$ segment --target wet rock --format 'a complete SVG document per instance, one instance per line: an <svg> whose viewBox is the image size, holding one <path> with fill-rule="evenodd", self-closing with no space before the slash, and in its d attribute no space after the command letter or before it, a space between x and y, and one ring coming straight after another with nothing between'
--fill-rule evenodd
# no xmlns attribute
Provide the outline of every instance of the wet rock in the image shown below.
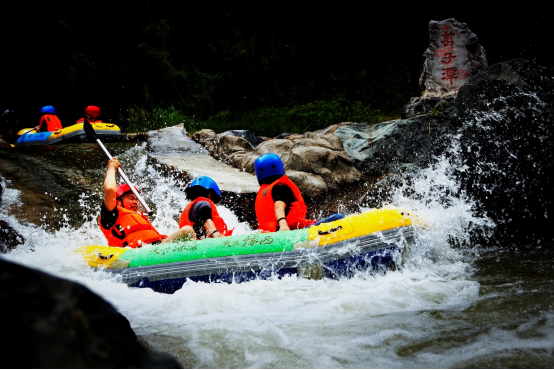
<svg viewBox="0 0 554 370"><path fill-rule="evenodd" d="M22 236L15 230L6 222L4 220L0 220L0 253L6 253L14 248L19 245L25 242L25 238Z"/></svg>
<svg viewBox="0 0 554 370"><path fill-rule="evenodd" d="M231 166L223 161L238 162L231 155L248 149L253 150L245 139L228 136L220 140L213 130L203 130L194 134L192 139L188 137L181 127L173 126L161 130L157 130L155 135L149 135L148 141L149 157L155 160L161 165L166 166L177 176L189 179L193 179L200 176L208 176L215 180L221 191L228 191L238 193L255 193L259 186L254 176L240 169ZM221 147L228 148L229 152L221 151ZM218 139L218 146L213 140Z"/></svg>
<svg viewBox="0 0 554 370"><path fill-rule="evenodd" d="M429 21L429 33L430 43L424 54L424 69L419 82L424 91L423 98L435 97L440 98L455 96L460 88L474 75L488 66L484 48L478 42L478 38L469 28L467 24L459 22L453 18L440 21Z"/></svg>
<svg viewBox="0 0 554 370"><path fill-rule="evenodd" d="M9 317L3 325L3 335L5 339L3 346L4 360L4 367L19 368L181 368L177 361L167 355L148 352L138 341L126 318L116 311L112 305L82 285L0 259L0 304Z"/></svg>
<svg viewBox="0 0 554 370"><path fill-rule="evenodd" d="M203 145L205 145L206 141L212 139L213 139L218 135L212 130L208 129L204 129L199 131L198 131L191 135L191 138L195 141Z"/></svg>
<svg viewBox="0 0 554 370"><path fill-rule="evenodd" d="M147 133L143 132L141 133L121 133L121 141L124 142L142 142L147 140Z"/></svg>
<svg viewBox="0 0 554 370"><path fill-rule="evenodd" d="M339 139L358 170L369 176L377 176L407 168L418 168L426 166L436 155L440 155L450 144L450 135L456 132L460 125L456 117L455 104L444 101L437 106L433 113L418 116L413 118L389 121L373 124L354 123L342 124L327 128L324 132L331 132Z"/></svg>
<svg viewBox="0 0 554 370"><path fill-rule="evenodd" d="M266 140L262 137L257 136L248 130L230 130L222 133L217 136L223 137L221 136L230 136L239 137L244 139L248 141L253 148L254 148Z"/></svg>
<svg viewBox="0 0 554 370"><path fill-rule="evenodd" d="M554 69L541 67L524 59L515 59L493 65L479 73L460 89L456 103L458 114L463 126L460 142L462 149L462 163L458 174L464 191L480 203L479 212L488 215L496 224L496 237L500 244L507 245L516 240L530 243L534 246L545 240L552 240L551 228L554 205L552 190L554 186L554 125Z"/></svg>

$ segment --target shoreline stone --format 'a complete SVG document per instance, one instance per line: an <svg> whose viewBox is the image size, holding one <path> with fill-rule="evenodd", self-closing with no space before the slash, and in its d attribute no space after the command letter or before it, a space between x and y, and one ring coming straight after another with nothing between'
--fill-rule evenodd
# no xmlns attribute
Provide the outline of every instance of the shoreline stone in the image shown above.
<svg viewBox="0 0 554 370"><path fill-rule="evenodd" d="M3 333L6 340L3 345L3 352L10 355L5 358L4 367L11 368L181 368L180 364L169 355L150 352L140 344L127 319L116 310L110 303L80 284L0 259L0 305L11 315L3 327Z"/></svg>

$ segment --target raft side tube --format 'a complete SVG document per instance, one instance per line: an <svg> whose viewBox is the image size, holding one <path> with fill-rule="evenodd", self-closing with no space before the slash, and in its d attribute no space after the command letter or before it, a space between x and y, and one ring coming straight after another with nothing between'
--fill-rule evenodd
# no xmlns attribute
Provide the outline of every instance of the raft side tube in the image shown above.
<svg viewBox="0 0 554 370"><path fill-rule="evenodd" d="M413 242L414 232L412 225L397 228L334 243L319 247L306 249L297 249L278 252L230 256L215 258L208 258L148 266L135 267L107 270L115 274L121 275L122 281L128 284L134 284L145 278L151 281L186 278L224 273L243 272L256 272L267 270L278 271L284 269L316 264L324 264L335 261L345 260L354 257L393 248L401 248Z"/></svg>
<svg viewBox="0 0 554 370"><path fill-rule="evenodd" d="M83 127L83 123L78 123L53 132L40 132L32 131L20 137L16 142L16 146L46 145L50 145L68 143L75 143L90 142ZM105 141L121 141L122 137L120 129L117 125L109 123L93 123L97 137ZM22 130L18 134L27 132Z"/></svg>
<svg viewBox="0 0 554 370"><path fill-rule="evenodd" d="M309 234L305 228L301 230L297 230L269 233L260 233L244 235L231 236L223 238L213 238L155 245L148 245L141 248L129 249L120 257L130 261L130 267L145 266L209 258L288 251L293 249L293 245L307 240Z"/></svg>

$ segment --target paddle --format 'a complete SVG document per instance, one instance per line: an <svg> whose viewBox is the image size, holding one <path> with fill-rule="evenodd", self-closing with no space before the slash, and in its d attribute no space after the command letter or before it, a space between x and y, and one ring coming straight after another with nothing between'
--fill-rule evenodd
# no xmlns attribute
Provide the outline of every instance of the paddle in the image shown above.
<svg viewBox="0 0 554 370"><path fill-rule="evenodd" d="M37 129L37 127L33 128L27 131L21 135L19 136L24 136L25 135L32 131Z"/></svg>
<svg viewBox="0 0 554 370"><path fill-rule="evenodd" d="M86 117L84 117L83 127L87 136L91 138L97 142L109 159L113 158L106 148L98 138L96 134L94 129ZM152 216L153 213L147 205L143 198L138 192L124 173L122 169L118 166L118 171L120 175L140 202L149 215Z"/></svg>

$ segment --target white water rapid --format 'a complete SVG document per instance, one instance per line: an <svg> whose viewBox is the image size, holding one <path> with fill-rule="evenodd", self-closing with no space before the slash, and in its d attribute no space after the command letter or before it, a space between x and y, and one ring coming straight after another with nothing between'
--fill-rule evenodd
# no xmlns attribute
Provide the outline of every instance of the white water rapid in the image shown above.
<svg viewBox="0 0 554 370"><path fill-rule="evenodd" d="M459 192L449 173L452 164L442 158L434 167L422 171L411 186L419 194L418 198L403 196L403 189L398 190L392 205L414 212L423 224L416 227L416 241L407 255L401 269L380 274L359 273L355 278L313 280L301 279L295 276L271 280L258 280L240 284L196 283L190 281L172 295L155 292L149 289L130 288L107 273L90 269L74 251L82 245L106 245L96 221L100 206L91 200L91 194L82 194L80 202L87 211L83 214L84 224L76 229L67 223L55 231L21 223L6 211L7 205L22 207L16 190L10 189L10 183L2 179L5 190L0 218L13 226L27 241L8 254L4 258L83 284L110 302L126 317L141 340L157 351L170 353L185 367L208 368L422 368L471 366L470 359L523 343L544 348L554 335L549 333L544 339L519 338L513 330L507 338L505 330L491 330L466 337L469 324L462 317L465 311L480 301L480 284L473 278L475 250L450 247L449 237L465 240L465 229L469 224L484 225L490 221L472 216L470 200L451 195ZM153 224L162 232L169 233L177 228L176 218L188 201L173 180L162 177L154 166L148 165L145 146L136 146L120 156L126 165L125 170L156 210ZM237 234L252 232L246 223L239 223L235 214L224 208L219 212ZM99 171L97 191L99 197L103 176ZM551 328L553 317L549 313L547 326Z"/></svg>

